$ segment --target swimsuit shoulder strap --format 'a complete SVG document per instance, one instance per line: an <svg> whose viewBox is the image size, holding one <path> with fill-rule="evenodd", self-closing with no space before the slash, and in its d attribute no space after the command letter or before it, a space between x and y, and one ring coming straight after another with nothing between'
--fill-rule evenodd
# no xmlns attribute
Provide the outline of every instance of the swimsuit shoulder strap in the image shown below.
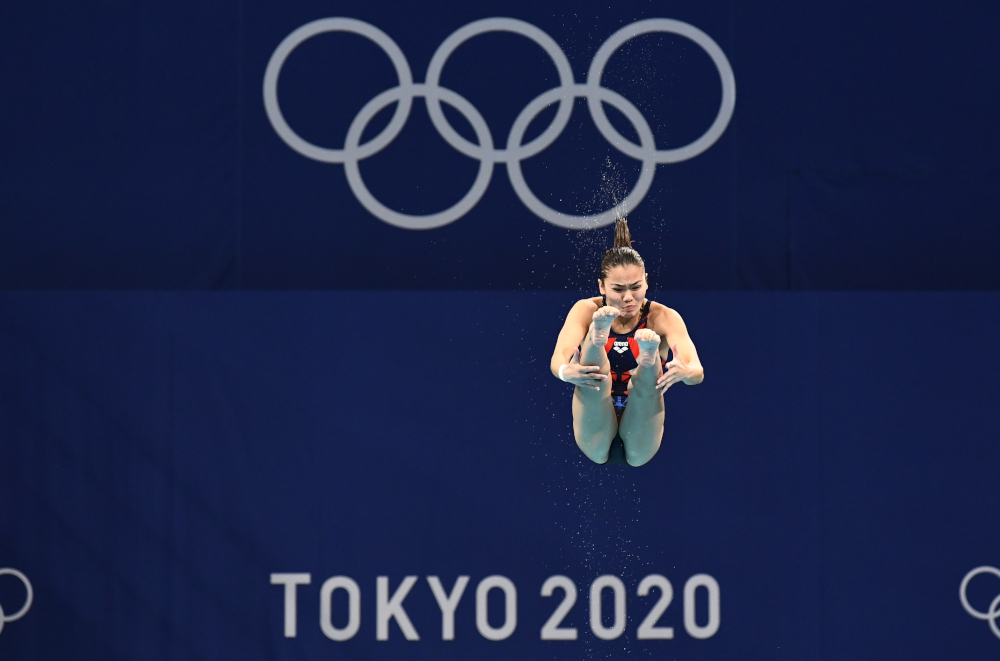
<svg viewBox="0 0 1000 661"><path fill-rule="evenodd" d="M631 330L624 333L617 333L612 330L610 333L611 336L620 338L633 336L636 331L645 327L648 322L648 317L650 306L650 301L647 300L640 310L639 321Z"/></svg>
<svg viewBox="0 0 1000 661"><path fill-rule="evenodd" d="M647 327L651 301L647 300L644 304L640 311L640 318L639 322L632 331L632 335L636 331Z"/></svg>

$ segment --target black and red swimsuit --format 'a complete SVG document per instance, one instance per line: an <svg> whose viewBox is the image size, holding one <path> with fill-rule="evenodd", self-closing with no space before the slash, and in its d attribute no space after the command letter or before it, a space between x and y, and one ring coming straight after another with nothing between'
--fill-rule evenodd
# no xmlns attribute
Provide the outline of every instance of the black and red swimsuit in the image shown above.
<svg viewBox="0 0 1000 661"><path fill-rule="evenodd" d="M612 384L612 401L617 416L620 421L628 400L628 386L632 371L638 367L639 346L634 336L637 330L647 328L650 302L646 301L641 309L639 322L630 332L622 334L618 334L611 330L605 348L610 364ZM666 361L661 358L661 362L665 365Z"/></svg>

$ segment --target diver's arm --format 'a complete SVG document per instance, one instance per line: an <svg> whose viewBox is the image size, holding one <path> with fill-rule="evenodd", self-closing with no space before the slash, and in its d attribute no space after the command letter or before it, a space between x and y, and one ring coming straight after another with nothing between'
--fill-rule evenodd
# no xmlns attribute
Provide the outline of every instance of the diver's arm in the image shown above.
<svg viewBox="0 0 1000 661"><path fill-rule="evenodd" d="M561 366L569 363L588 331L589 325L584 321L587 317L585 308L588 301L580 300L572 307L559 334L550 364L550 370L554 376L559 377L558 371Z"/></svg>
<svg viewBox="0 0 1000 661"><path fill-rule="evenodd" d="M689 335L684 321L677 312L669 308L665 308L662 315L658 315L657 331L661 336L665 345L661 349L661 354L666 352L667 347L672 351L671 361L666 364L664 373L658 381L657 387L663 392L678 381L688 385L698 385L704 380L704 370L702 366L695 346Z"/></svg>
<svg viewBox="0 0 1000 661"><path fill-rule="evenodd" d="M599 390L599 383L607 378L599 373L599 367L579 365L579 359L574 359L577 349L586 336L596 307L592 301L584 299L577 302L570 311L558 338L550 363L550 370L553 375L575 385L591 387ZM559 368L563 368L561 376Z"/></svg>

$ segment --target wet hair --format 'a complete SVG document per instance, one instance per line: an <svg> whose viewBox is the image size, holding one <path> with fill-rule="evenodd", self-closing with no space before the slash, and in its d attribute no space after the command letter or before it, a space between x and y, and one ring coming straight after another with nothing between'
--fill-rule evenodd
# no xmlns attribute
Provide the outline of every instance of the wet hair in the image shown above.
<svg viewBox="0 0 1000 661"><path fill-rule="evenodd" d="M608 250L603 256L600 267L600 277L602 281L607 277L611 269L618 266L635 265L644 268L644 263L638 252L633 249L629 230L625 218L617 218L615 227L614 247Z"/></svg>

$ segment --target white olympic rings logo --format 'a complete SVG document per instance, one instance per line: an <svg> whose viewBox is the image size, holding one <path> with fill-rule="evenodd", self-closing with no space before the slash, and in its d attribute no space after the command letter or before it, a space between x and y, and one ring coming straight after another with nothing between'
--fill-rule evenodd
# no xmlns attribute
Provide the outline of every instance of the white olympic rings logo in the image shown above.
<svg viewBox="0 0 1000 661"><path fill-rule="evenodd" d="M6 615L0 604L0 632L1 634L6 623L15 621L20 619L30 610L33 600L33 591L31 583L23 573L15 569L9 568L0 568L0 576L5 575L11 575L20 579L25 586L27 595L25 602L21 609L12 615Z"/></svg>
<svg viewBox="0 0 1000 661"><path fill-rule="evenodd" d="M961 582L959 594L962 605L967 612L976 619L987 621L994 635L1000 639L1000 627L998 627L997 621L1000 616L1000 595L993 599L987 612L982 612L975 609L969 604L967 593L967 588L970 581L975 577L981 574L991 574L1000 578L1000 569L989 566L982 566L974 569L967 574Z"/></svg>
<svg viewBox="0 0 1000 661"><path fill-rule="evenodd" d="M263 84L264 108L274 129L284 142L301 155L324 163L343 163L350 187L361 204L376 217L392 225L409 229L429 229L444 226L462 217L478 203L488 187L495 164L504 162L513 188L523 203L536 215L557 226L582 230L611 224L622 211L634 209L649 191L657 164L685 161L704 152L722 136L734 112L736 91L734 73L722 49L706 33L691 25L674 19L656 18L637 21L618 30L601 45L590 66L585 84L576 83L567 55L549 35L532 24L514 18L492 17L469 23L447 37L432 57L423 83L414 83L408 62L397 44L379 28L356 19L340 17L315 20L294 30L278 45L267 65ZM648 33L672 33L691 39L709 54L720 75L723 95L717 117L705 133L687 146L657 150L651 128L639 110L622 96L600 85L604 69L612 54L629 40ZM362 108L351 123L342 149L320 147L303 139L285 121L278 102L277 85L280 72L290 53L307 39L328 32L348 32L368 38L383 49L395 68L399 85L377 95ZM477 178L466 195L449 209L428 215L409 215L387 208L370 193L361 177L358 163L385 148L402 131L415 97L424 97L434 127L451 147L480 162ZM521 161L539 154L556 140L568 123L575 98L585 98L598 131L619 151L642 162L642 169L634 188L618 206L593 215L569 215L550 208L531 191L521 171ZM505 148L495 148L492 135L481 113L464 97L439 85L442 70L453 51L468 39L488 32L510 32L527 37L543 48L556 66L560 85L536 97L521 111L510 130ZM608 120L602 102L617 108L634 125L640 144L635 144L621 135ZM541 134L526 144L522 143L527 127L542 110L558 102L556 117ZM449 123L441 108L442 101L461 113L474 129L478 144L466 140ZM378 112L394 103L397 107L387 127L364 145L360 141L366 126Z"/></svg>

